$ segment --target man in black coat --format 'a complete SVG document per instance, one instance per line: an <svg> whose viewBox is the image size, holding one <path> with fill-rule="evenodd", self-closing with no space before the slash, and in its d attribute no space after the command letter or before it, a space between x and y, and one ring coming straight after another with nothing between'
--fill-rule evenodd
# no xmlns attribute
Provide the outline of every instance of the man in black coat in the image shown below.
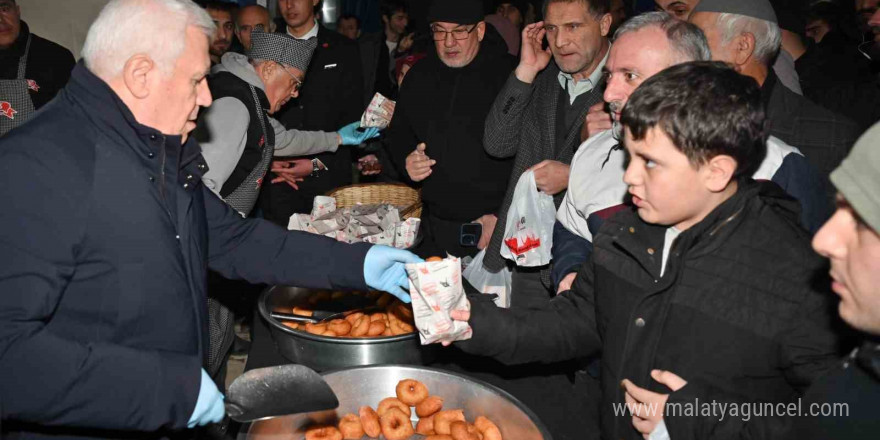
<svg viewBox="0 0 880 440"><path fill-rule="evenodd" d="M495 215L503 200L513 161L491 157L483 147L484 122L498 92L514 66L515 59L499 48L483 43L486 27L479 2L472 0L452 0L447 8L433 8L430 20L437 51L414 66L407 74L387 135L386 146L395 165L413 185L420 187L425 210L421 218L425 240L416 252L423 256L440 255L472 256L485 247L492 230L487 226L482 238L478 236L470 243L461 243L462 226Z"/></svg>
<svg viewBox="0 0 880 440"><path fill-rule="evenodd" d="M838 191L838 208L836 213L819 231L813 241L813 248L831 261L832 289L840 296L839 313L845 322L862 333L865 343L842 360L836 368L815 383L805 397L804 407L812 412L804 414L792 439L850 439L875 437L880 430L880 420L876 412L880 399L880 344L876 341L880 331L880 201L876 198L874 189L880 185L880 124L875 124L858 141L848 156L832 174L831 179Z"/></svg>
<svg viewBox="0 0 880 440"><path fill-rule="evenodd" d="M695 8L689 19L705 33L714 59L732 64L736 70L755 79L761 86L770 126L770 134L799 149L821 175L826 177L839 164L859 135L859 130L856 123L821 107L783 86L770 67L780 49L781 34L773 8L768 0L702 0ZM735 32L727 32L731 26L735 26Z"/></svg>
<svg viewBox="0 0 880 440"><path fill-rule="evenodd" d="M809 249L809 235L798 225L798 204L770 182L757 183L748 177L762 160L766 141L764 113L757 84L717 62L694 62L675 65L643 82L633 93L623 111L624 143L630 159L624 178L637 211L623 211L605 222L595 238L592 259L581 268L572 288L545 304L527 309L498 309L488 295L470 295L471 313L454 311L453 318L469 320L474 338L455 344L468 352L490 356L507 363L551 362L601 353L601 429L603 438L641 439L662 424L673 439L752 438L774 438L788 429L792 420L776 417L742 418L709 416L698 411L696 416L655 418L634 428L626 404L648 392L664 400L682 405L697 402L791 402L801 395L811 382L833 364L839 350L825 285L813 283L825 273L825 263ZM654 369L670 371L688 383L668 387L659 381Z"/></svg>
<svg viewBox="0 0 880 440"><path fill-rule="evenodd" d="M67 82L75 62L70 51L55 43L31 33L27 24L20 19L20 8L14 0L0 0L0 136L29 119L34 112L50 101Z"/></svg>
<svg viewBox="0 0 880 440"><path fill-rule="evenodd" d="M251 282L331 288L376 288L409 298L401 286L408 285L402 262L420 260L410 253L381 246L349 245L311 234L285 231L265 220L244 219L201 183L208 169L198 144L189 136L200 108L211 104L206 78L210 64L208 45L215 28L208 14L192 2L116 0L108 3L91 27L83 49L84 61L76 66L68 85L34 119L0 140L0 296L0 399L4 438L124 438L159 439L185 428L219 422L225 414L223 397L202 367L208 344L206 309L206 272L209 268L229 278Z"/></svg>
<svg viewBox="0 0 880 440"><path fill-rule="evenodd" d="M279 10L286 24L277 31L287 33L295 38L317 38L318 44L306 74L308 80L300 90L298 98L292 100L275 116L287 129L331 132L349 123L359 120L364 109L363 94L362 66L357 43L321 25L315 18L314 8L320 0L279 0ZM307 213L311 211L314 196L323 195L331 190L352 183L352 149L344 149L329 153L323 153L300 158L293 162L312 161L314 173L304 175L305 180L297 184L298 188L283 184L263 185L260 204L265 218L285 227L292 213ZM275 162L273 168L282 168L285 164Z"/></svg>

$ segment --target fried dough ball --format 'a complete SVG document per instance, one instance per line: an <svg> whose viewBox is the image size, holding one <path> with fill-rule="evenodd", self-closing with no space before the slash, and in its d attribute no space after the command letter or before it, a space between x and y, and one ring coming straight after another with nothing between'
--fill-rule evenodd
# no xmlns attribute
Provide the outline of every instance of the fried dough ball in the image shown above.
<svg viewBox="0 0 880 440"><path fill-rule="evenodd" d="M344 319L351 324L354 325L358 319L365 315L361 312L356 312L348 315L346 315Z"/></svg>
<svg viewBox="0 0 880 440"><path fill-rule="evenodd" d="M281 321L281 324L287 327L295 330L299 330L300 329L300 325L299 324L295 322Z"/></svg>
<svg viewBox="0 0 880 440"><path fill-rule="evenodd" d="M327 324L327 328L332 331L339 335L348 335L352 329L352 325L344 319L334 319Z"/></svg>
<svg viewBox="0 0 880 440"><path fill-rule="evenodd" d="M370 326L370 322L369 317L362 314L361 315L352 326L350 336L355 337L361 337L366 336Z"/></svg>
<svg viewBox="0 0 880 440"><path fill-rule="evenodd" d="M455 409L451 410L444 410L440 411L434 415L434 429L437 434L451 434L451 430L450 426L452 422L459 421L466 421L465 417L461 409Z"/></svg>
<svg viewBox="0 0 880 440"><path fill-rule="evenodd" d="M321 335L327 330L326 324L321 324L305 323L305 331L312 334Z"/></svg>
<svg viewBox="0 0 880 440"><path fill-rule="evenodd" d="M311 317L313 314L312 310L307 309L298 307L293 307L291 310L293 314L303 316Z"/></svg>
<svg viewBox="0 0 880 440"><path fill-rule="evenodd" d="M427 440L454 440L452 436L451 435L435 434L433 435L429 435L424 439Z"/></svg>
<svg viewBox="0 0 880 440"><path fill-rule="evenodd" d="M473 425L466 422L458 421L450 423L450 433L454 440L481 440L482 437L478 429Z"/></svg>
<svg viewBox="0 0 880 440"><path fill-rule="evenodd" d="M385 313L378 312L370 315L370 320L373 322L379 321L383 321L383 322L387 320L387 317Z"/></svg>
<svg viewBox="0 0 880 440"><path fill-rule="evenodd" d="M342 434L336 427L330 426L317 426L306 429L305 440L343 440Z"/></svg>
<svg viewBox="0 0 880 440"><path fill-rule="evenodd" d="M483 416L479 416L475 419L474 424L478 430L483 434L483 440L503 440L499 429L492 421L487 418Z"/></svg>
<svg viewBox="0 0 880 440"><path fill-rule="evenodd" d="M362 428L368 437L375 438L381 434L381 428L379 416L370 406L362 406L359 410L359 416Z"/></svg>
<svg viewBox="0 0 880 440"><path fill-rule="evenodd" d="M384 320L377 320L371 322L367 332L367 336L371 337L375 337L379 336L383 334L386 328L386 324L385 324Z"/></svg>
<svg viewBox="0 0 880 440"><path fill-rule="evenodd" d="M438 262L443 261L443 258L438 256L433 256L428 258L424 261L429 262Z"/></svg>
<svg viewBox="0 0 880 440"><path fill-rule="evenodd" d="M405 440L410 438L415 433L411 422L409 416L402 411L398 407L394 407L387 410L384 414L380 416L380 423L382 430L382 434L389 440Z"/></svg>
<svg viewBox="0 0 880 440"><path fill-rule="evenodd" d="M405 379L400 381L396 387L396 394L398 399L405 404L409 406L416 406L428 397L428 388L422 383L413 379Z"/></svg>
<svg viewBox="0 0 880 440"><path fill-rule="evenodd" d="M382 400L379 404L376 411L380 417L392 408L397 408L409 417L411 416L411 411L410 407L402 402L398 399L394 397L390 397Z"/></svg>
<svg viewBox="0 0 880 440"><path fill-rule="evenodd" d="M430 416L434 414L442 409L443 401L442 397L436 396L430 396L415 406L416 413L420 418Z"/></svg>
<svg viewBox="0 0 880 440"><path fill-rule="evenodd" d="M434 428L434 424L433 415L428 417L420 417L417 423L416 428L416 432L423 435L430 435L435 434Z"/></svg>
<svg viewBox="0 0 880 440"><path fill-rule="evenodd" d="M362 426L359 416L354 414L347 414L339 421L338 428L345 440L359 440L364 436L365 432Z"/></svg>

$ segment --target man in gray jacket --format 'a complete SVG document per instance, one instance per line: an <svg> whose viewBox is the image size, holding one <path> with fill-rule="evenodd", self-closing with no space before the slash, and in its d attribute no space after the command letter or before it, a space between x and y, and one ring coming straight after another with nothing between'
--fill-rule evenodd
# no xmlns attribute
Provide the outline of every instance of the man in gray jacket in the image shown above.
<svg viewBox="0 0 880 440"><path fill-rule="evenodd" d="M243 216L247 216L253 208L273 156L298 156L336 151L339 145L356 145L379 134L377 129L358 130L358 121L347 125L337 132L308 132L286 129L277 121L269 116L297 95L316 44L316 39L298 40L283 34L268 33L256 30L251 33L252 47L247 56L231 52L224 55L220 63L213 68L209 83L215 102L200 117L196 137L200 142L209 170L203 177L203 182ZM296 189L296 179L300 180L322 166L315 160L307 170L289 170L289 181Z"/></svg>
<svg viewBox="0 0 880 440"><path fill-rule="evenodd" d="M269 116L297 94L316 44L316 39L298 40L283 34L267 33L258 28L251 32L251 47L247 56L232 52L227 52L213 70L208 82L215 102L201 113L196 133L209 170L202 176L203 183L242 216L247 217L255 205L273 156L297 156L337 150L340 144L356 145L379 132L374 128L358 132L358 121L348 125L337 132L309 132L285 129L279 122ZM248 286L228 281L210 272L209 277L209 313L210 345L207 370L222 385L223 367L234 338L233 314L224 304L236 303ZM315 158L306 169L291 168L276 172L292 186L323 165Z"/></svg>

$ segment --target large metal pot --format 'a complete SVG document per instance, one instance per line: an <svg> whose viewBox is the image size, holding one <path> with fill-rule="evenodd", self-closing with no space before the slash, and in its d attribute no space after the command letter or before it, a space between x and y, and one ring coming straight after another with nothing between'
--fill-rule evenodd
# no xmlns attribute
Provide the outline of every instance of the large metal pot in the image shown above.
<svg viewBox="0 0 880 440"><path fill-rule="evenodd" d="M249 429L246 440L303 440L305 429L314 424L336 424L345 414L352 413L357 414L360 406L367 405L375 408L382 398L394 396L397 383L401 380L409 378L419 380L429 388L430 394L442 397L444 409L462 409L469 422L481 415L489 418L498 426L505 440L551 440L550 434L534 413L511 395L489 384L455 373L431 368L393 365L343 369L323 374L324 379L336 393L340 403L338 409L275 418L254 422ZM418 418L413 411L412 422ZM411 439L423 439L418 434Z"/></svg>
<svg viewBox="0 0 880 440"><path fill-rule="evenodd" d="M356 339L326 337L294 330L284 326L269 316L273 308L281 306L308 305L307 298L316 292L310 289L294 287L274 286L263 292L258 303L260 315L267 323L280 353L292 362L305 365L317 371L324 371L356 366L387 364L400 364L423 365L432 360L435 347L420 345L417 333L385 337Z"/></svg>

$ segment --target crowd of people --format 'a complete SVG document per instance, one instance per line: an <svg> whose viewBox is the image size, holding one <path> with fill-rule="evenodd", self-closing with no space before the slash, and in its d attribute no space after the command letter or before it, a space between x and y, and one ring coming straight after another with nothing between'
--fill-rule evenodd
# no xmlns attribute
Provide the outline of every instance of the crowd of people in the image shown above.
<svg viewBox="0 0 880 440"><path fill-rule="evenodd" d="M468 289L468 309L451 312L474 330L468 341L446 341L435 366L461 371L507 390L537 414L556 439L871 438L880 428L873 405L880 401L880 171L880 11L877 0L657 0L651 12L628 0L433 0L421 15L409 0L381 0L379 32L366 32L363 15L341 14L332 30L321 23L320 0L277 0L277 11L222 1L111 0L91 25L78 63L67 49L31 33L15 0L0 0L0 199L6 208L0 218L0 436L14 438L172 438L223 419L223 367L234 342L233 323L262 284L385 290L408 302L404 265L435 255L478 257L483 273L510 272L510 308L499 308L492 296ZM286 231L290 215L312 211L314 197L354 182L399 182L420 190L422 239L411 252ZM522 268L500 256L516 185L526 171L557 208L550 265ZM697 410L687 415L668 410L703 403L726 405L844 405L847 414L765 413L752 418ZM361 115L377 92L396 103L385 130L360 128Z"/></svg>

